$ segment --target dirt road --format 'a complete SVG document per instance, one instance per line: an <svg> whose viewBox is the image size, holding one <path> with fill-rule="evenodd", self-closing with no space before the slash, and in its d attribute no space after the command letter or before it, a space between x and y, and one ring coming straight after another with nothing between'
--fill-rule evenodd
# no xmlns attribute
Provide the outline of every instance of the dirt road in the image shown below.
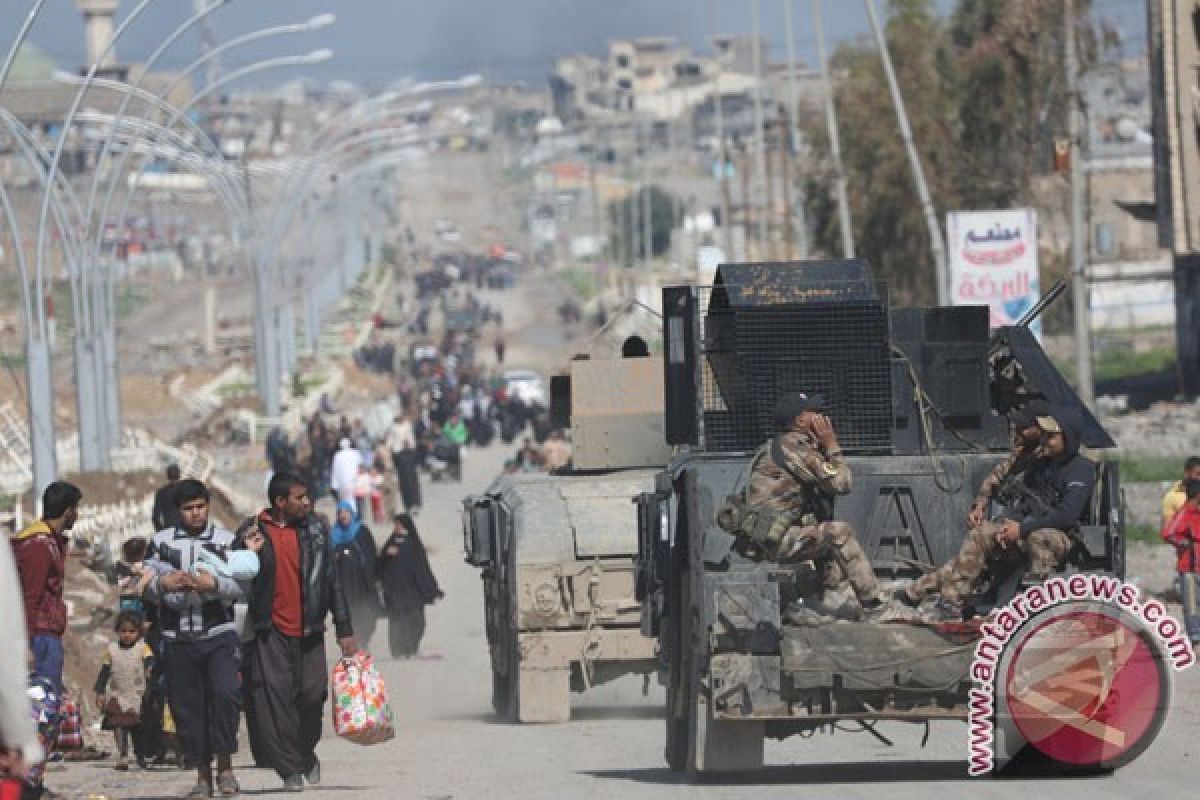
<svg viewBox="0 0 1200 800"><path fill-rule="evenodd" d="M426 507L418 521L446 598L430 610L424 660L392 661L386 655L386 623L381 623L371 646L390 688L399 724L396 740L366 749L336 739L328 729L319 751L324 767L324 783L305 792L311 798L404 798L410 800L572 800L594 798L752 798L817 795L884 800L926 799L932 795L987 798L1042 797L1103 799L1176 797L1194 793L1192 771L1200 760L1200 670L1180 675L1167 725L1152 749L1134 764L1107 778L1034 782L967 779L965 764L965 725L953 723L934 724L926 748L920 748L922 728L884 722L877 728L896 744L892 748L863 732L839 731L835 734L767 743L768 769L716 785L692 786L668 770L663 758L662 688L652 684L644 695L642 680L629 677L574 699L573 721L563 725L515 726L496 723L490 707L491 684L478 573L462 562L459 510L462 495L483 490L512 451L501 445L467 454L462 484L425 484ZM59 768L48 775L48 786L76 797L143 798L180 797L191 785L191 775L174 769L114 773L110 761ZM549 367L547 348L561 334L553 329L554 290L545 280L535 282L533 292L492 298L503 306L507 327L525 331L510 341L510 365ZM236 761L246 797L280 793L280 780L270 771L249 769L245 752ZM448 186L459 182L471 162L465 157L440 178ZM490 209L474 208L458 215L465 228ZM419 215L413 223L423 229L442 210Z"/></svg>
<svg viewBox="0 0 1200 800"><path fill-rule="evenodd" d="M667 770L662 755L661 689L655 686L643 697L641 680L631 677L575 698L573 721L559 726L512 726L496 723L491 714L489 669L477 572L462 562L458 502L463 492L481 490L497 471L508 449L498 447L469 453L462 485L438 483L426 486L428 506L418 520L446 598L429 612L429 630L423 649L429 660L391 661L386 656L386 622L376 632L373 647L390 688L400 724L396 740L365 749L338 740L328 731L319 751L324 764L325 782L305 796L334 799L351 795L374 798L562 800L566 798L757 798L804 792L800 787L817 785L847 798L926 798L932 790L967 797L1042 796L1051 789L1057 797L1117 798L1185 796L1198 755L1193 751L1200 726L1200 672L1185 673L1177 685L1173 712L1153 749L1134 764L1107 778L1033 783L967 779L963 760L965 726L953 722L934 725L927 748L920 749L921 728L885 723L879 729L897 744L892 749L863 733L839 732L835 735L768 743L767 760L776 767L720 785L692 787ZM135 772L118 778L109 764L77 765L50 775L51 787L117 798L179 797L190 785L187 774L176 771ZM281 784L271 771L244 769L239 773L247 795L275 793Z"/></svg>

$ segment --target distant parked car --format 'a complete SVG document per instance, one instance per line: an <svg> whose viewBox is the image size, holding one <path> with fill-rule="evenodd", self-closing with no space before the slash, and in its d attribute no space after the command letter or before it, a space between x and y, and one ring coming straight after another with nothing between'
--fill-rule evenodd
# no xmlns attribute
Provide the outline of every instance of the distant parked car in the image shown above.
<svg viewBox="0 0 1200 800"><path fill-rule="evenodd" d="M434 230L435 234L440 241L447 243L457 243L461 241L461 234L457 227L452 221L443 218L435 221L434 226Z"/></svg>
<svg viewBox="0 0 1200 800"><path fill-rule="evenodd" d="M508 396L518 398L527 405L547 406L547 394L542 376L532 370L511 370L504 373L504 383L505 391Z"/></svg>

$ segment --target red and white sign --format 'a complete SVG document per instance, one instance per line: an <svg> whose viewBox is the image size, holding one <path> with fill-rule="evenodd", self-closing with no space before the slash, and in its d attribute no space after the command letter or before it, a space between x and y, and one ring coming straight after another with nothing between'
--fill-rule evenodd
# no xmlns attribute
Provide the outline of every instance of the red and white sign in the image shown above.
<svg viewBox="0 0 1200 800"><path fill-rule="evenodd" d="M950 257L951 301L953 305L989 305L992 328L1014 324L1036 303L1040 295L1040 286L1037 252L1037 213L1031 209L994 211L950 212L947 221L947 234Z"/></svg>

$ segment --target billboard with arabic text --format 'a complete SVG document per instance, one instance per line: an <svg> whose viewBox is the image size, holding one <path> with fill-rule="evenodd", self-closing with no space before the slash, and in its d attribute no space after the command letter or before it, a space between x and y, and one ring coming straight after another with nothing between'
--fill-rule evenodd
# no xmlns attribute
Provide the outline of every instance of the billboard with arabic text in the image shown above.
<svg viewBox="0 0 1200 800"><path fill-rule="evenodd" d="M1040 295L1036 212L1030 208L1017 210L949 212L947 220L947 236L950 259L951 301L952 305L987 305L990 309L990 323L993 328L1016 323L1035 303ZM1040 325L1034 323L1034 331L1040 334Z"/></svg>

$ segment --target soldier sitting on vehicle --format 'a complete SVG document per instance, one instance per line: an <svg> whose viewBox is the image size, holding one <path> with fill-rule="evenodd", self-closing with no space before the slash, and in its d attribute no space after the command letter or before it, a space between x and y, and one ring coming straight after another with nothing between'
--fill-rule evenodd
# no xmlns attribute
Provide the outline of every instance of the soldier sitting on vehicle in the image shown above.
<svg viewBox="0 0 1200 800"><path fill-rule="evenodd" d="M987 511L992 500L997 498L998 490L1027 469L1040 454L1042 431L1037 422L1037 418L1051 414L1048 406L1042 399L1034 399L1010 414L1014 439L1013 450L1005 460L996 466L982 482L967 518L968 529L977 528L987 520Z"/></svg>
<svg viewBox="0 0 1200 800"><path fill-rule="evenodd" d="M1080 441L1079 423L1066 411L1056 411L1051 415L1040 416L1035 419L1043 434L1038 456L1022 474L1010 476L998 492L1007 503L1003 513L994 521L983 522L969 531L956 557L939 569L920 578L907 588L897 592L896 599L914 607L929 595L941 595L929 613L930 621L962 620L964 599L975 590L989 561L1018 560L1027 566L1032 580L1041 581L1053 574L1063 562L1073 547L1072 534L1076 531L1092 497L1096 479L1095 466L1078 452Z"/></svg>
<svg viewBox="0 0 1200 800"><path fill-rule="evenodd" d="M823 572L821 583L826 591L839 589L848 584L868 617L881 616L887 607L870 562L862 548L851 525L833 519L833 496L851 491L851 473L843 457L831 420L820 413L824 403L820 396L794 393L780 397L774 415L779 434L760 447L750 465L745 486L718 512L718 525L738 537L738 551L749 557L799 565L810 561ZM806 608L821 615L855 618L861 613L848 602L832 606L804 598L789 607L789 615L803 615Z"/></svg>

